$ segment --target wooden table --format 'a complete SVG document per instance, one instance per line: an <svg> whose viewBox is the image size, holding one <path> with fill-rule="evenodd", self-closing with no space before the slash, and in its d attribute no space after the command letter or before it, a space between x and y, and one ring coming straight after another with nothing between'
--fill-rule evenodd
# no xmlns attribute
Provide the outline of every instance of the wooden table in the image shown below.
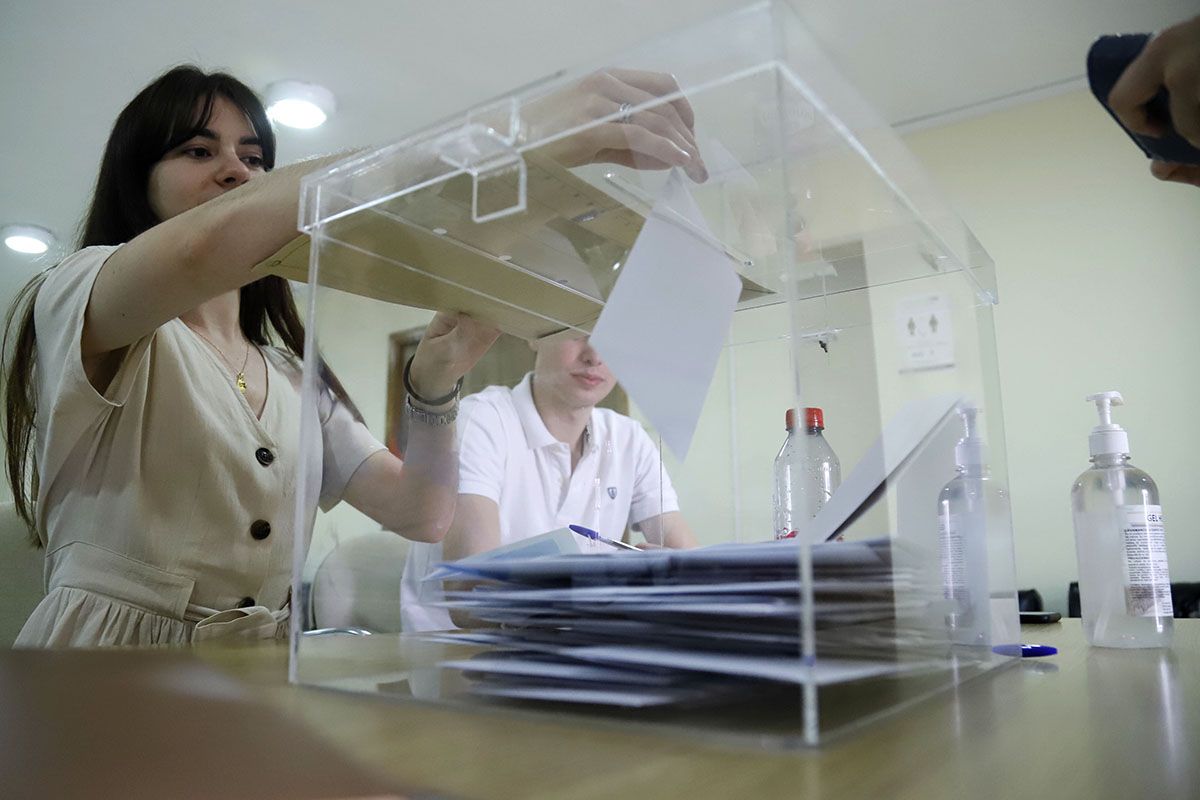
<svg viewBox="0 0 1200 800"><path fill-rule="evenodd" d="M976 679L817 749L783 753L720 745L636 727L620 728L551 715L480 713L286 684L286 647L274 644L196 648L199 658L237 677L271 705L299 719L353 760L406 786L462 797L642 798L647 797L732 798L797 797L862 798L1200 798L1200 621L1176 620L1174 649L1167 651L1123 651L1087 648L1077 619L1059 624L1023 627L1024 641L1057 645L1059 656L1033 660Z"/></svg>

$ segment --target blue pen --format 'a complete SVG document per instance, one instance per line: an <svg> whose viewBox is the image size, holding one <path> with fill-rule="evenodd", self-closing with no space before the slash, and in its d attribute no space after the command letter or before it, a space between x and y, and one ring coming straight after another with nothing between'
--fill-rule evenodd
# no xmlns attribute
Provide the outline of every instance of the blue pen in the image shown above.
<svg viewBox="0 0 1200 800"><path fill-rule="evenodd" d="M567 527L572 531L580 535L593 540L603 542L615 547L638 551L640 549L621 541L612 540L602 536L598 532L580 525L571 524Z"/></svg>
<svg viewBox="0 0 1200 800"><path fill-rule="evenodd" d="M1028 644L1011 644L993 647L993 652L1004 656L1039 657L1058 654L1057 648L1048 645Z"/></svg>

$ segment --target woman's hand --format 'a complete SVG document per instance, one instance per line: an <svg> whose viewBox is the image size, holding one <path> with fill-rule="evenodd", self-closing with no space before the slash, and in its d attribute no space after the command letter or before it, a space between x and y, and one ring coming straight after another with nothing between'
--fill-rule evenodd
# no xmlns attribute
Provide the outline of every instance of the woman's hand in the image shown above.
<svg viewBox="0 0 1200 800"><path fill-rule="evenodd" d="M696 182L707 180L708 174L695 140L693 109L685 98L678 97L610 121L589 127L546 146L545 153L567 167L599 162L619 164L637 169L659 170L679 166ZM532 102L521 112L526 124L526 137L533 140L585 125L595 120L620 114L623 106L635 107L681 91L676 79L667 74L632 70L610 69L589 75L574 86Z"/></svg>
<svg viewBox="0 0 1200 800"><path fill-rule="evenodd" d="M410 380L419 397L435 398L444 396L452 392L457 381L477 363L499 336L500 331L461 313L438 312L429 323L415 353L410 372Z"/></svg>

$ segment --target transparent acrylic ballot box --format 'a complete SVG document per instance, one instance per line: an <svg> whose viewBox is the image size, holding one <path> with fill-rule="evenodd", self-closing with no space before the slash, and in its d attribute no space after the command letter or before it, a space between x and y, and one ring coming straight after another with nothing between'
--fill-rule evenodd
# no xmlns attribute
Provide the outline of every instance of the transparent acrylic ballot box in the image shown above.
<svg viewBox="0 0 1200 800"><path fill-rule="evenodd" d="M838 74L788 6L766 2L542 81L305 179L299 238L259 268L304 283L307 330L299 458L291 674L294 681L403 701L441 703L498 713L565 716L591 724L647 724L683 733L770 746L813 744L1014 661L1018 622L993 315L994 265L891 130ZM685 524L698 547L629 549L522 522L522 509L502 498L535 448L557 446L525 416L515 433L475 396L462 402L455 435L475 438L462 446L465 491L503 513L500 538L482 536L461 514L450 527L450 540L511 544L544 534L539 545L447 564L451 545L413 544L380 526L417 538L437 538L448 522L445 513L409 513L398 498L436 509L459 485L430 444L440 434L406 413L403 368L434 310L465 312L507 334L467 377L466 395L494 383L518 388L500 395L536 410L540 377L521 395L524 373L547 355L604 328L636 340L635 361L613 369L623 383L592 416L574 464L546 491L548 508L566 508L574 480L585 497L577 522L636 546ZM814 518L798 511L780 527L774 462L785 436L785 409L822 408L828 441L840 460L842 481ZM362 446L361 427L405 461L412 482L349 507L337 474ZM637 332L685 323L718 294L736 307L716 349ZM630 416L656 454L650 470L613 444L611 412ZM704 381L662 410L678 370ZM629 302L635 273L668 285ZM624 526L602 521L601 504L622 502ZM571 396L596 399L582 378ZM355 406L336 399L332 374Z"/></svg>

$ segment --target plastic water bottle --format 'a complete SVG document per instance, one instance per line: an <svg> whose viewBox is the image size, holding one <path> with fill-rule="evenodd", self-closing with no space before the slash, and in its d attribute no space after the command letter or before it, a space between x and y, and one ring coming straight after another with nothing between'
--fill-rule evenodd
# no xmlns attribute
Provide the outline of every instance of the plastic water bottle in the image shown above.
<svg viewBox="0 0 1200 800"><path fill-rule="evenodd" d="M823 436L824 425L822 408L806 407L803 411L803 427L798 427L795 409L788 409L785 416L787 437L774 462L775 489L774 493L775 539L794 538L803 523L815 517L839 485L841 480L839 460Z"/></svg>
<svg viewBox="0 0 1200 800"><path fill-rule="evenodd" d="M1130 463L1128 435L1122 427L1112 422L1111 406L1124 404L1119 392L1106 392L1088 396L1087 400L1096 404L1099 422L1088 437L1092 466L1079 477L1071 490L1079 579L1082 625L1087 640L1094 646L1129 648L1164 647L1170 644L1173 631L1173 610L1164 534L1163 516L1157 486L1150 476Z"/></svg>

